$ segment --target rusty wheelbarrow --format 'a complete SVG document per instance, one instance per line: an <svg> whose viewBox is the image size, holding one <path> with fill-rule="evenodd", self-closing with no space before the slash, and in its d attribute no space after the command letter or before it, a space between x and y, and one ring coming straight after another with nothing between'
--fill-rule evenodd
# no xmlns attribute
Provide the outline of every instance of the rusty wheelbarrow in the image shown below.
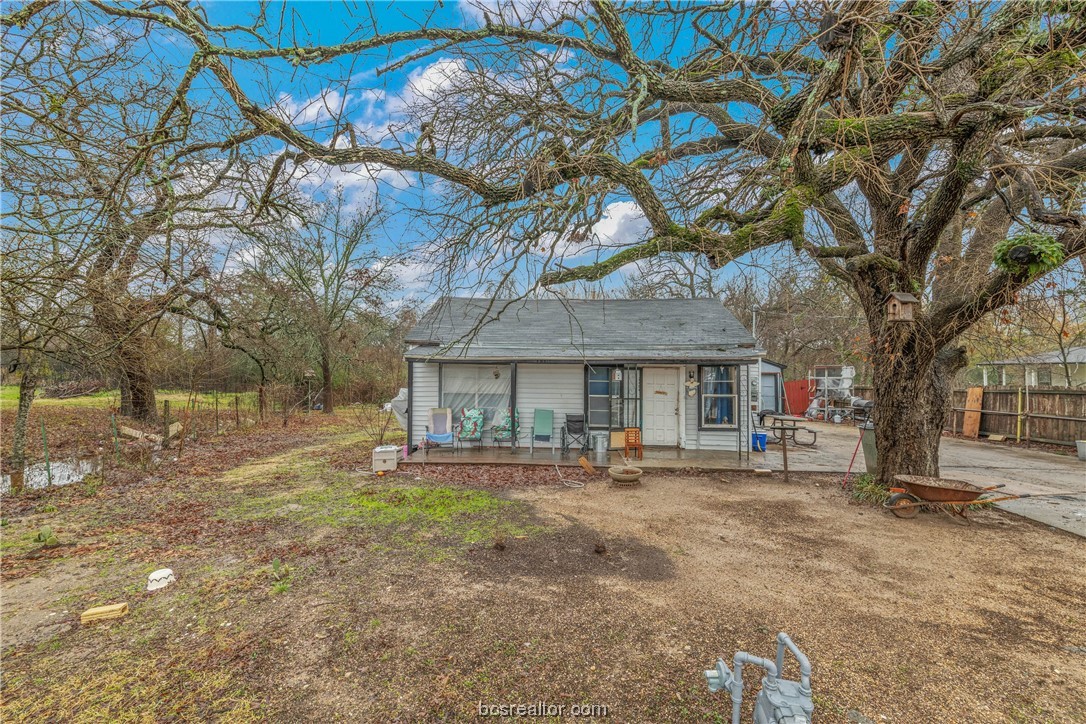
<svg viewBox="0 0 1086 724"><path fill-rule="evenodd" d="M960 522L968 522L965 513L970 505L983 505L1010 500L1041 497L1069 497L1075 494L1071 491L1039 494L1011 494L983 497L987 493L1005 486L1002 484L982 487L963 481L911 475L896 475L894 479L902 486L889 488L890 496L884 505L896 516L902 518L914 518L924 506L943 511Z"/></svg>

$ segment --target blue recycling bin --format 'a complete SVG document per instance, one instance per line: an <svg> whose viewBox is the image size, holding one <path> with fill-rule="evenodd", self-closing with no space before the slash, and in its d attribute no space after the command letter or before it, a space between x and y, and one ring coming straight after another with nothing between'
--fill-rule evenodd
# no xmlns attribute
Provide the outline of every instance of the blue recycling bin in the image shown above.
<svg viewBox="0 0 1086 724"><path fill-rule="evenodd" d="M752 434L752 450L759 452L765 452L767 444L767 433L754 431Z"/></svg>

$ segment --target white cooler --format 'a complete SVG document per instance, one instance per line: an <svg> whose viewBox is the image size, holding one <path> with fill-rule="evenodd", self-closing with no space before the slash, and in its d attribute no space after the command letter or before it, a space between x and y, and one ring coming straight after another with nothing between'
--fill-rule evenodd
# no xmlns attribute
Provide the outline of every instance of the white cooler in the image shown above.
<svg viewBox="0 0 1086 724"><path fill-rule="evenodd" d="M386 445L374 448L373 453L373 460L372 467L374 472L387 471L395 471L397 468L397 463L401 448L393 445Z"/></svg>

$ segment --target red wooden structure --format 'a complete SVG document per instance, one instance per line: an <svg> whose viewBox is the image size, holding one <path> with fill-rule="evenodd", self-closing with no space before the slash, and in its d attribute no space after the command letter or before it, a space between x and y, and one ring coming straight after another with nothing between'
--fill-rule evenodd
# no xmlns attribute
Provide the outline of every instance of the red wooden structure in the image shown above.
<svg viewBox="0 0 1086 724"><path fill-rule="evenodd" d="M809 381L805 379L801 380L786 381L784 384L786 405L785 412L791 415L799 416L803 416L809 405L812 399Z"/></svg>

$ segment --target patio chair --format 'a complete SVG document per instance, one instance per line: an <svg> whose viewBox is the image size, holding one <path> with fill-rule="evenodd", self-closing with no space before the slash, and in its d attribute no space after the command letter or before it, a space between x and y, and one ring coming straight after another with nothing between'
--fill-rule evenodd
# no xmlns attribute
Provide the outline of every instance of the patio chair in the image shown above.
<svg viewBox="0 0 1086 724"><path fill-rule="evenodd" d="M534 453L534 443L537 441L550 443L552 455L555 449L555 437L553 433L553 418L554 414L552 410L534 409L533 424L530 431L530 453Z"/></svg>
<svg viewBox="0 0 1086 724"><path fill-rule="evenodd" d="M589 447L588 431L585 425L585 416L581 414L567 414L561 433L561 451L563 455L568 455L573 445L577 443L579 454L583 455Z"/></svg>
<svg viewBox="0 0 1086 724"><path fill-rule="evenodd" d="M629 458L631 449L637 453L637 458L642 461L643 457L644 449L641 438L641 429L636 427L624 428L624 438L625 442L624 451L624 456Z"/></svg>
<svg viewBox="0 0 1086 724"><path fill-rule="evenodd" d="M455 427L456 439L462 450L464 442L478 442L481 446L483 433L485 410L478 408L461 408L460 420Z"/></svg>
<svg viewBox="0 0 1086 724"><path fill-rule="evenodd" d="M431 446L454 443L454 434L452 422L452 413L451 408L433 408L429 410L425 434L424 446L426 457Z"/></svg>
<svg viewBox="0 0 1086 724"><path fill-rule="evenodd" d="M514 446L519 428L519 411L514 409L511 414L509 408L496 411L492 428L494 442L499 448L502 442L510 442L511 449Z"/></svg>

